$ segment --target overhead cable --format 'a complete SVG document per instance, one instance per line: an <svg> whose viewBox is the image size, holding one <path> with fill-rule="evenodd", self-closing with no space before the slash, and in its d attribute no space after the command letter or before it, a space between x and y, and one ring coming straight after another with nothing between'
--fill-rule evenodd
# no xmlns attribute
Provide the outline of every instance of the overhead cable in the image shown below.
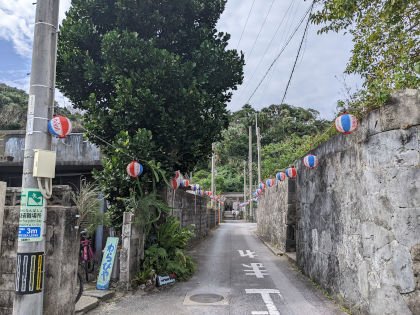
<svg viewBox="0 0 420 315"><path fill-rule="evenodd" d="M279 23L274 34L271 39L262 56L259 62L252 73L251 77L247 81L247 83L244 90L246 91L249 85L260 66L272 44L286 17L289 11L293 5L294 4L294 0L291 0L290 4Z"/></svg>
<svg viewBox="0 0 420 315"><path fill-rule="evenodd" d="M252 47L248 57L250 61L250 59L251 57L257 42L262 31L264 27L268 17L270 13L274 3L277 0L272 0L272 1L266 15L258 33L256 38L255 39Z"/></svg>
<svg viewBox="0 0 420 315"><path fill-rule="evenodd" d="M306 36L309 25L310 19L310 17L308 17L308 18L303 35L301 40L294 64L284 93L282 100L280 104L284 104L283 103L287 94L288 89L294 72L296 66L300 53L302 46ZM314 4L314 2L313 2L310 8L310 12L311 14Z"/></svg>
<svg viewBox="0 0 420 315"><path fill-rule="evenodd" d="M237 46L236 50L238 50L239 46L243 36L245 30L250 16L255 2L255 0L253 0L252 4L249 11L245 24L243 29L239 40Z"/></svg>
<svg viewBox="0 0 420 315"><path fill-rule="evenodd" d="M270 71L281 55L287 47L290 42L304 21L306 17L312 9L313 5L311 5L311 6L306 12L293 32L285 44L282 48L279 53L272 62L262 78L257 86L254 90L246 103L249 104L250 101L264 80Z"/></svg>

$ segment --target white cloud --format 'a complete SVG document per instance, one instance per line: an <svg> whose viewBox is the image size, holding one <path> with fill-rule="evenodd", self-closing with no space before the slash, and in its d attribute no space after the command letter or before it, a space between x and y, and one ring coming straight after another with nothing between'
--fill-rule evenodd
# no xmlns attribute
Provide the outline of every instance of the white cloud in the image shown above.
<svg viewBox="0 0 420 315"><path fill-rule="evenodd" d="M0 38L12 42L16 53L27 58L31 58L35 18L36 5L32 4L37 0L0 0ZM71 0L60 0L60 22L64 17L64 13L70 6Z"/></svg>

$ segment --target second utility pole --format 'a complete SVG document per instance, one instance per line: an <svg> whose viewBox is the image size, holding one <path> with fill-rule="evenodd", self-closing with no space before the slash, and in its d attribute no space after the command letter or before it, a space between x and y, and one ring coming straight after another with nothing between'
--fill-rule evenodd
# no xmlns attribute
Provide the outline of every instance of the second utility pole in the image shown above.
<svg viewBox="0 0 420 315"><path fill-rule="evenodd" d="M215 145L213 142L212 147L212 163L211 180L211 190L214 197L215 197L216 192L215 191L215 152ZM211 206L213 209L214 202L213 198L212 200L211 198Z"/></svg>
<svg viewBox="0 0 420 315"><path fill-rule="evenodd" d="M252 126L249 126L249 188L250 204L250 208L249 213L250 221L252 221L253 206L252 195L252 181L253 183L252 174L253 176L252 171Z"/></svg>

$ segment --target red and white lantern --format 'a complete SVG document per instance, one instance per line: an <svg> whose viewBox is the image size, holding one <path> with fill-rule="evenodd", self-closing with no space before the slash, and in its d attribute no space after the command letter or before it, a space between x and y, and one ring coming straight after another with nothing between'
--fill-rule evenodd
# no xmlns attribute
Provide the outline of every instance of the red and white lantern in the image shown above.
<svg viewBox="0 0 420 315"><path fill-rule="evenodd" d="M136 161L133 161L127 165L126 170L129 175L133 178L135 178L141 175L143 171L143 167L140 163Z"/></svg>
<svg viewBox="0 0 420 315"><path fill-rule="evenodd" d="M185 179L183 179L180 183L182 188L183 186L184 188L189 186L189 180Z"/></svg>
<svg viewBox="0 0 420 315"><path fill-rule="evenodd" d="M72 125L70 120L67 118L60 115L57 115L52 118L48 123L48 129L51 134L56 137L61 138L66 138L67 135L71 133L72 129Z"/></svg>
<svg viewBox="0 0 420 315"><path fill-rule="evenodd" d="M286 172L286 176L290 179L292 179L296 177L297 173L296 169L293 167L289 167L288 169L287 167L285 174Z"/></svg>

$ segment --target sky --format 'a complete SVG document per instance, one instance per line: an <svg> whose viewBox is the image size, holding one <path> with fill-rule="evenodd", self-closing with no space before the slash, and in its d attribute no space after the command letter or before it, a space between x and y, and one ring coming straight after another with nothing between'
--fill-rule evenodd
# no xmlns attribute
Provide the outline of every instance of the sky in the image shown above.
<svg viewBox="0 0 420 315"><path fill-rule="evenodd" d="M310 1L294 0L228 0L225 10L217 26L217 30L229 33L231 37L228 48L241 50L245 54L244 83L233 92L233 99L226 107L232 111L240 109L248 101L257 110L281 102L289 79L303 33L305 21L301 26L269 72L259 88L255 90L270 65L281 50L310 5ZM310 25L286 96L285 103L306 108L312 108L318 110L323 118L332 119L334 115L337 101L346 97L345 85L355 90L360 84L360 78L342 75L350 56L352 45L351 36L333 33L317 35L318 26ZM35 0L0 0L0 82L28 91L31 64L32 44L35 14ZM60 0L60 22L65 16L65 12L70 6L70 0ZM56 99L60 105L68 105L69 101L57 92ZM249 100L254 91L253 97Z"/></svg>

